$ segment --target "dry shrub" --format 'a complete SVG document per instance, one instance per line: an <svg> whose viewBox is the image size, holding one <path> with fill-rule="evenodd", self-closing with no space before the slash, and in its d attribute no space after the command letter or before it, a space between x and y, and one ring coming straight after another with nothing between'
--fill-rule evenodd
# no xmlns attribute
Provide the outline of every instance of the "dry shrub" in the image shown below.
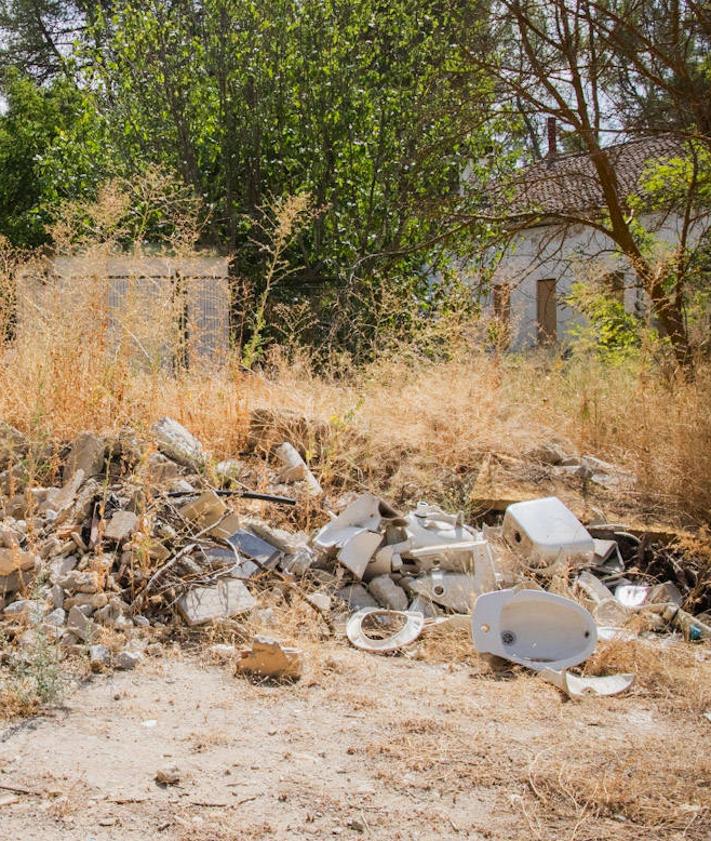
<svg viewBox="0 0 711 841"><path fill-rule="evenodd" d="M318 370L311 355L284 336L288 352L273 347L261 372L245 373L237 353L213 370L173 364L189 355L174 296L142 277L129 277L125 305L118 314L107 306L107 260L124 242L128 215L142 238L152 222L152 206L168 207L167 246L172 254L189 255L196 228L194 201L158 172L151 172L140 186L108 185L93 205L67 208L58 237L67 249L81 245L82 277L61 280L40 257L26 257L0 242L0 327L4 327L0 376L0 416L37 438L66 439L83 429L112 433L127 424L141 430L166 413L187 425L219 457L236 455L248 440L249 414L256 409L272 411L275 435L294 438L329 491L369 487L403 504L425 496L453 508L467 508L480 470L494 457L526 470L526 452L541 442L556 440L572 451L592 452L629 470L638 478L632 491L618 491L619 499L652 515L700 522L711 514L711 364L701 363L694 381L669 377L644 356L615 366L590 357L565 360L545 352L526 355L487 353L477 323L462 324L461 312L426 323L421 330L436 333L436 340L406 345L383 332L383 352L375 362L358 368L335 346L321 354ZM304 196L277 208L274 242L294 228L294 217L311 213ZM326 431L304 436L303 427L278 420L288 411L313 420L309 429Z"/></svg>
<svg viewBox="0 0 711 841"><path fill-rule="evenodd" d="M637 831L644 829L655 834L647 837L669 837L668 833L679 832L689 839L705 839L711 812L711 760L701 752L690 756L688 750L668 738L651 736L636 741L633 748L614 749L603 743L582 750L578 745L563 762L557 751L544 751L537 755L529 768L528 781L534 795L550 817L569 818L589 821L593 818L614 818L632 821Z"/></svg>
<svg viewBox="0 0 711 841"><path fill-rule="evenodd" d="M673 707L679 713L699 714L711 706L711 662L704 657L705 649L661 638L624 641L620 640L600 644L595 653L585 662L584 671L586 675L633 673L635 677L635 691L643 693Z"/></svg>

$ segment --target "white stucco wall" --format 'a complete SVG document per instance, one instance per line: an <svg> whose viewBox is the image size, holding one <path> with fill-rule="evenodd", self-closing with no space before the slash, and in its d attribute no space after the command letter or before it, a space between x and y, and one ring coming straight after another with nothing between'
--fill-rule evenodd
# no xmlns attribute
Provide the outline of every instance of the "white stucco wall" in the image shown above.
<svg viewBox="0 0 711 841"><path fill-rule="evenodd" d="M511 309L512 349L519 349L537 344L537 283L539 279L556 278L557 332L558 340L564 343L570 336L571 326L584 320L564 302L574 281L600 277L609 272L624 271L624 300L626 309L631 312L643 312L645 307L644 294L637 288L627 260L618 254L611 240L598 231L580 225L563 229L555 226L544 226L527 230L516 237L498 266L493 279L494 284L508 284L511 289ZM660 252L674 248L678 241L681 219L674 215L663 219L650 215L639 219L645 228L654 232L656 247ZM489 295L486 304L493 305Z"/></svg>

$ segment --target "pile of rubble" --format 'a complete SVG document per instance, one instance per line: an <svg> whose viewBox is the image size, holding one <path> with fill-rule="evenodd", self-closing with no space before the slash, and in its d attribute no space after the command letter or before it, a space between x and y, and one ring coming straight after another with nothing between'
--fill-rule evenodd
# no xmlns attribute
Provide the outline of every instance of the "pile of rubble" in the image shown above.
<svg viewBox="0 0 711 841"><path fill-rule="evenodd" d="M404 514L369 492L358 495L314 535L288 532L232 508L231 499L248 497L285 505L296 504L284 487L295 482L298 495L323 500L323 489L296 449L288 441L273 449L279 468L270 472L274 494L250 492L244 488L245 462L232 460L213 465L202 444L177 422L165 417L153 426L151 442L141 442L129 431L113 442L84 432L61 454L63 485L43 487L30 483L31 448L20 433L8 426L0 430L2 513L0 529L0 630L21 649L42 634L66 651L87 652L94 667L133 668L148 647L139 630L151 627L168 634L179 626L191 628L244 617L257 610L264 588L276 587L306 601L332 632L342 621L351 644L370 652L390 652L412 644L429 626L471 623L475 649L538 669L572 696L585 690L607 693L613 688L581 686L566 670L591 654L600 627L623 627L630 615L642 611L656 630L675 624L690 639L711 637L709 619L682 611L682 594L671 581L649 586L627 577L618 539L594 537L557 498L551 498L510 505L501 527L478 530L464 523L463 518L422 502ZM241 671L298 678L301 670L297 652L259 636L236 664ZM533 580L570 567L576 571L575 584L586 607L537 587ZM126 645L115 654L100 642L102 628L125 635ZM503 546L519 560L518 575L504 574L498 560Z"/></svg>

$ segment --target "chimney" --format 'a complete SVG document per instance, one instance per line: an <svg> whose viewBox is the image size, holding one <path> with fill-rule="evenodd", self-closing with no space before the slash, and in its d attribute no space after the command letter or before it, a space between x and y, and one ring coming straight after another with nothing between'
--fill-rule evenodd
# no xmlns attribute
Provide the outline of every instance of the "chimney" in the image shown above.
<svg viewBox="0 0 711 841"><path fill-rule="evenodd" d="M551 160L557 156L557 142L556 119L555 117L547 117L547 140L548 150L546 155L546 159Z"/></svg>

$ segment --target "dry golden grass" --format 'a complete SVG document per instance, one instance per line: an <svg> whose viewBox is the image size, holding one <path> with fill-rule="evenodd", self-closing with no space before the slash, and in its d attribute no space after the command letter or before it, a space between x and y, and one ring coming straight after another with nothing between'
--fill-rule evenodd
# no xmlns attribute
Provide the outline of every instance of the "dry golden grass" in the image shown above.
<svg viewBox="0 0 711 841"><path fill-rule="evenodd" d="M78 288L45 290L42 306L19 305L26 323L0 346L0 417L40 441L67 440L83 428L114 434L127 425L142 432L161 415L173 415L201 438L217 458L236 455L247 442L250 412L258 408L273 410L273 423L282 437L291 434L306 452L326 489L369 487L402 500L428 496L456 508L466 508L479 471L491 453L508 459L526 473L525 453L540 442L555 440L577 452L592 452L631 471L638 479L633 489L622 494L625 504L657 516L699 523L711 517L711 366L701 365L694 383L668 377L641 361L613 367L589 358L564 361L548 356L492 356L471 347L447 361L415 360L404 350L358 370L345 365L317 374L306 359L273 351L263 373L246 373L235 354L221 369L169 372L160 362L161 353L180 344L171 305L146 307L146 294L136 279L134 306L127 305L119 323L108 332L107 287L99 256L87 257L88 273ZM302 415L313 423L305 436Z"/></svg>

